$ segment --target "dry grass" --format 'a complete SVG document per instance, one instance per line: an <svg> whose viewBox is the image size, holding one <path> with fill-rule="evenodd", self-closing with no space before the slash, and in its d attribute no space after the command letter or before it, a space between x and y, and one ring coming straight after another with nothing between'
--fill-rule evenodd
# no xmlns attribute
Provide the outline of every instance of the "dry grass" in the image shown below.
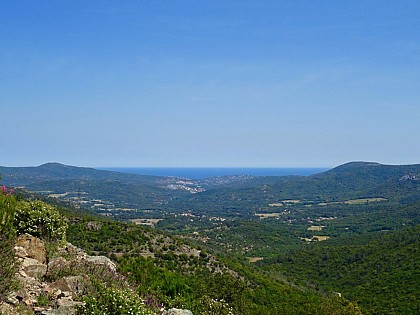
<svg viewBox="0 0 420 315"><path fill-rule="evenodd" d="M327 236L314 236L311 238L299 238L302 240L309 243L309 242L324 241L328 240L331 237Z"/></svg>
<svg viewBox="0 0 420 315"><path fill-rule="evenodd" d="M248 258L250 263L254 263L258 261L260 261L264 259L263 257L250 257Z"/></svg>
<svg viewBox="0 0 420 315"><path fill-rule="evenodd" d="M314 239L318 241L324 241L329 239L331 237L327 236L313 236L313 240Z"/></svg>
<svg viewBox="0 0 420 315"><path fill-rule="evenodd" d="M155 226L158 222L162 220L163 219L133 219L130 221L138 225L142 225Z"/></svg>
<svg viewBox="0 0 420 315"><path fill-rule="evenodd" d="M261 218L262 219L269 218L278 217L282 214L280 213L256 213L255 215Z"/></svg>
<svg viewBox="0 0 420 315"><path fill-rule="evenodd" d="M326 226L311 226L310 228L309 226L307 230L310 231L320 231Z"/></svg>
<svg viewBox="0 0 420 315"><path fill-rule="evenodd" d="M287 203L292 204L300 203L302 201L293 199L289 199L287 200L282 200L283 203Z"/></svg>
<svg viewBox="0 0 420 315"><path fill-rule="evenodd" d="M365 204L371 202L378 202L387 201L387 199L385 198L362 198L358 199L352 199L343 201L333 202L325 202L317 204L320 206L324 206L338 204L354 205L359 204Z"/></svg>
<svg viewBox="0 0 420 315"><path fill-rule="evenodd" d="M387 201L387 199L385 198L360 198L362 199L358 199L348 200L343 203L348 204L364 204L370 202L374 202Z"/></svg>

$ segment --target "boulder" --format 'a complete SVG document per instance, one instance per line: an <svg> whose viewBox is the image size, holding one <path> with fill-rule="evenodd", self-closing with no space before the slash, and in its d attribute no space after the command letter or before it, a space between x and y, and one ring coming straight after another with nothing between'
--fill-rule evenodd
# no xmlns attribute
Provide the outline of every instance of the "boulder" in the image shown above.
<svg viewBox="0 0 420 315"><path fill-rule="evenodd" d="M86 256L85 260L96 265L101 265L106 267L112 272L116 272L116 265L108 258L104 256Z"/></svg>
<svg viewBox="0 0 420 315"><path fill-rule="evenodd" d="M73 295L82 294L86 287L87 280L86 276L69 276L60 279L49 285L46 289L47 292L52 292L55 290L60 290L61 294L65 296L69 294L66 292L70 292L72 296Z"/></svg>
<svg viewBox="0 0 420 315"><path fill-rule="evenodd" d="M16 247L22 247L23 249L19 249L19 253L24 253L25 250L27 255L26 257L35 259L39 261L41 263L45 263L46 261L46 252L45 245L43 241L35 237L28 234L21 234L17 239L16 243Z"/></svg>
<svg viewBox="0 0 420 315"><path fill-rule="evenodd" d="M71 264L66 259L62 257L58 257L58 258L51 259L48 264L48 268L47 275L51 275L67 268Z"/></svg>
<svg viewBox="0 0 420 315"><path fill-rule="evenodd" d="M24 258L22 262L21 269L30 277L36 278L40 278L44 276L46 274L47 270L47 266L36 259L30 258Z"/></svg>
<svg viewBox="0 0 420 315"><path fill-rule="evenodd" d="M70 243L67 243L64 247L59 250L59 254L67 256L80 257L85 257L87 254L81 249L75 246Z"/></svg>

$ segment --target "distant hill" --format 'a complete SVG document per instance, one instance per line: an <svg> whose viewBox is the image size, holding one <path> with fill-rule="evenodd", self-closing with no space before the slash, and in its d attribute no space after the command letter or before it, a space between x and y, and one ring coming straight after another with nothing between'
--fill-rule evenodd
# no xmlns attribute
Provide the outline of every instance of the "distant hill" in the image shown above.
<svg viewBox="0 0 420 315"><path fill-rule="evenodd" d="M20 186L30 190L72 201L84 202L98 211L121 209L168 209L172 211L187 210L219 212L248 213L284 199L294 199L318 202L325 201L337 201L355 198L379 197L402 203L410 201L420 200L420 164L412 165L384 165L372 162L351 162L339 166L325 172L309 176L277 176L263 177L235 176L217 177L200 181L173 177L148 176L64 165L57 163L49 163L34 167L0 167L0 173L4 184L11 186Z"/></svg>
<svg viewBox="0 0 420 315"><path fill-rule="evenodd" d="M48 163L34 167L6 167L0 166L0 173L4 181L10 184L16 183L18 185L32 184L34 181L49 180L63 180L67 179L90 180L121 180L137 182L157 182L160 178L158 177L124 173L109 171L99 170L92 168L71 166L53 162L55 163Z"/></svg>
<svg viewBox="0 0 420 315"><path fill-rule="evenodd" d="M180 178L148 176L101 170L90 168L70 166L57 163L48 163L35 167L0 167L0 174L3 184L14 187L20 187L48 196L57 197L68 201L77 202L88 207L93 207L93 210L135 209L142 208L158 208L172 199L187 195L197 188L196 183L180 183Z"/></svg>
<svg viewBox="0 0 420 315"><path fill-rule="evenodd" d="M222 189L214 189L198 194L192 195L177 201L177 207L189 207L193 209L210 209L214 212L234 213L253 212L272 204L287 199L297 200L316 203L325 202L344 201L349 199L366 198L384 198L393 202L404 203L408 200L420 200L420 164L412 165L384 165L368 162L351 162L321 173L309 176L257 177L250 180L240 187L229 186Z"/></svg>

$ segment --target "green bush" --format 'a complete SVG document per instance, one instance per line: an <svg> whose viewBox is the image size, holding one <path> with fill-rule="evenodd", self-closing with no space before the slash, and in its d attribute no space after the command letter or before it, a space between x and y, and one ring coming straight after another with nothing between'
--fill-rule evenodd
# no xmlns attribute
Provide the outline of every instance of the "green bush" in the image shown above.
<svg viewBox="0 0 420 315"><path fill-rule="evenodd" d="M0 300L4 300L8 294L17 288L18 284L14 276L18 269L18 262L15 256L14 248L15 244L16 234L13 224L15 209L15 199L13 196L13 191L8 191L4 185L0 192Z"/></svg>
<svg viewBox="0 0 420 315"><path fill-rule="evenodd" d="M67 224L64 218L55 207L44 202L38 200L34 201L21 201L17 204L15 218L15 224L18 234L26 233L51 241L64 241L67 228Z"/></svg>
<svg viewBox="0 0 420 315"><path fill-rule="evenodd" d="M96 291L84 297L85 305L79 308L77 314L112 315L126 314L147 315L159 314L159 310L155 310L148 308L146 304L135 294L128 289L113 287L108 287L98 281L93 281L92 283Z"/></svg>

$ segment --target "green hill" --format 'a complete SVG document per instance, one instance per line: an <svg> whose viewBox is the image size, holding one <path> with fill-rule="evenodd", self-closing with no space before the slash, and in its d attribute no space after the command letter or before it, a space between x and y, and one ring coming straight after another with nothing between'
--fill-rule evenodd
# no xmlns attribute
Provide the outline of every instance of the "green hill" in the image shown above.
<svg viewBox="0 0 420 315"><path fill-rule="evenodd" d="M193 304L209 291L212 300L228 296L232 286L238 294L229 297L238 314L343 314L357 312L357 303L366 314L416 314L418 309L418 280L420 205L420 165L384 165L368 162L351 162L313 176L255 177L238 177L218 178L196 181L177 178L151 177L50 164L34 168L0 168L6 183L26 187L57 203L63 200L122 220L136 218L138 223L150 218L155 219L155 229L90 217L82 216L77 209L69 214L69 240L95 254L104 254L119 262L123 271L131 275L133 282L169 301L174 301L174 291L182 295L181 303L187 303L193 309L199 310L201 306ZM184 248L188 246L206 254L193 257ZM339 292L356 305L340 299L334 292ZM230 270L220 280L217 271ZM137 270L146 270L145 275Z"/></svg>

